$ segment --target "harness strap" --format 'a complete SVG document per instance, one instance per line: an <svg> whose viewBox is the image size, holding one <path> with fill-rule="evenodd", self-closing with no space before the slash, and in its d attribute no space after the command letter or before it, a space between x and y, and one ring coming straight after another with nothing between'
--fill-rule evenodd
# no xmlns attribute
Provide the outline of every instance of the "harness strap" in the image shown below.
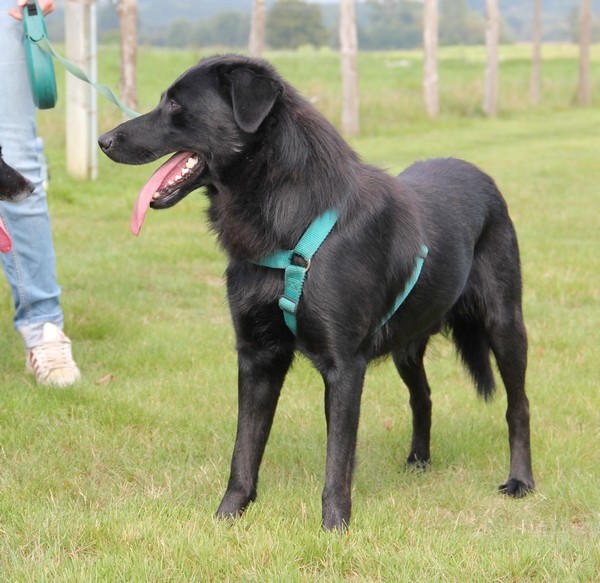
<svg viewBox="0 0 600 583"><path fill-rule="evenodd" d="M285 270L284 279L284 293L279 300L279 306L283 312L285 323L295 336L297 333L296 311L302 294L304 282L313 257L332 230L338 220L338 211L331 209L315 219L307 229L293 250L281 250L251 262L257 265L274 269L281 269ZM374 330L379 331L398 309L408 296L418 281L428 250L427 245L422 245L420 254L415 261L415 267L402 292L398 297L393 307ZM298 264L301 260L304 264Z"/></svg>
<svg viewBox="0 0 600 583"><path fill-rule="evenodd" d="M257 260L253 260L252 263L266 267L285 270L284 281L284 293L279 302L279 306L282 310L286 324L293 334L297 336L297 329L296 314L299 301L302 294L305 277L310 268L311 260L336 224L338 217L338 211L330 209L315 219L307 229L293 250L287 250L277 251L267 256ZM293 262L296 256L303 261L305 265L298 265Z"/></svg>
<svg viewBox="0 0 600 583"><path fill-rule="evenodd" d="M415 259L415 266L408 280L402 293L397 298L392 308L375 329L375 331L379 331L387 322L399 308L406 299L418 281L424 262L428 254L428 247L425 245L421 245L421 254Z"/></svg>

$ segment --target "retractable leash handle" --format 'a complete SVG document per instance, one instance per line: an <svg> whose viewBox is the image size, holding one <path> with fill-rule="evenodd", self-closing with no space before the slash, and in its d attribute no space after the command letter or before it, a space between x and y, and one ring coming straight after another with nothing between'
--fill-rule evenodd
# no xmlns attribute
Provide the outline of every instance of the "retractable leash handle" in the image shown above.
<svg viewBox="0 0 600 583"><path fill-rule="evenodd" d="M55 106L57 99L57 90L54 66L51 55L43 51L37 43L48 37L42 11L36 0L29 0L23 11L23 16L25 39L25 49L28 73L35 105L40 109L49 109Z"/></svg>
<svg viewBox="0 0 600 583"><path fill-rule="evenodd" d="M118 107L130 118L135 118L141 114L126 106L114 93L110 88L105 85L91 81L81 67L65 58L55 51L48 39L43 14L36 0L29 0L23 11L26 56L30 81L35 104L40 109L48 109L55 106L57 98L56 82L53 61L54 57L66 70L77 78L89 84L98 92Z"/></svg>

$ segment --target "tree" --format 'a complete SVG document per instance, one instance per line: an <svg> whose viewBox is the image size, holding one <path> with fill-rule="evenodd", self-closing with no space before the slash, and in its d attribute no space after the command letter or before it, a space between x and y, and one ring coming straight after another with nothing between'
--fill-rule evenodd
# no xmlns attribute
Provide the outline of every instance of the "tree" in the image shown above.
<svg viewBox="0 0 600 583"><path fill-rule="evenodd" d="M329 42L329 34L322 22L322 15L320 7L315 4L309 4L302 0L280 0L275 2L268 14L266 27L268 44L274 48L297 48L303 45L321 46Z"/></svg>
<svg viewBox="0 0 600 583"><path fill-rule="evenodd" d="M237 11L231 10L217 12L213 17L208 20L200 19L196 24L193 35L195 40L194 44L201 46L223 46L241 48L247 47L250 34L250 15Z"/></svg>
<svg viewBox="0 0 600 583"><path fill-rule="evenodd" d="M530 94L531 102L535 105L539 104L541 95L541 0L533 0L534 9L533 28L533 51L530 90Z"/></svg>
<svg viewBox="0 0 600 583"><path fill-rule="evenodd" d="M133 110L137 110L137 85L136 81L137 69L137 7L136 0L119 0L117 6L120 28L120 40L121 66L119 87L123 103Z"/></svg>
<svg viewBox="0 0 600 583"><path fill-rule="evenodd" d="M579 16L579 46L580 50L579 63L579 71L578 100L580 105L587 106L591 104L591 92L589 74L589 56L591 40L592 14L591 0L581 0Z"/></svg>
<svg viewBox="0 0 600 583"><path fill-rule="evenodd" d="M439 32L439 41L441 45L468 45L481 44L485 35L485 24L480 14L470 10L467 0L441 0L439 20L440 21Z"/></svg>
<svg viewBox="0 0 600 583"><path fill-rule="evenodd" d="M423 31L424 64L423 83L423 88L426 111L430 117L434 118L439 115L438 65L437 57L438 39L438 21L437 0L424 0Z"/></svg>
<svg viewBox="0 0 600 583"><path fill-rule="evenodd" d="M356 136L359 132L359 92L357 59L358 45L356 19L354 4L354 0L340 0L340 17L339 28L342 74L342 131L349 136Z"/></svg>
<svg viewBox="0 0 600 583"><path fill-rule="evenodd" d="M195 30L194 24L188 20L182 18L178 18L170 23L164 34L164 44L167 46L181 48L194 44Z"/></svg>
<svg viewBox="0 0 600 583"><path fill-rule="evenodd" d="M422 8L420 4L411 0L367 0L366 5L368 9L368 25L359 31L359 38L360 46L369 49L377 50L384 49L412 48L420 45L422 40Z"/></svg>
<svg viewBox="0 0 600 583"><path fill-rule="evenodd" d="M498 0L486 0L486 61L484 87L484 99L483 110L487 116L492 117L497 115L498 99L498 63L499 19Z"/></svg>
<svg viewBox="0 0 600 583"><path fill-rule="evenodd" d="M265 11L265 0L253 0L251 18L249 49L250 54L254 56L261 57L264 49L265 31L265 20L266 16Z"/></svg>

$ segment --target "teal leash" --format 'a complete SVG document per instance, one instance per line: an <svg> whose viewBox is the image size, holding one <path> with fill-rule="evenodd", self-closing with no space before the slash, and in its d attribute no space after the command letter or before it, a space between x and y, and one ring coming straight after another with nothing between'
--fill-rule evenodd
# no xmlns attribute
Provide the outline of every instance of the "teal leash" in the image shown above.
<svg viewBox="0 0 600 583"><path fill-rule="evenodd" d="M284 270L284 294L280 297L278 305L283 312L285 323L293 334L297 336L297 322L296 317L298 305L302 295L304 282L311 265L311 260L330 233L335 225L339 216L336 210L330 209L315 219L309 226L293 250L281 250L251 262L257 265L269 268ZM427 246L422 245L420 255L416 258L415 267L404 289L397 299L391 310L380 322L375 331L379 331L398 309L406 299L418 281L428 252ZM299 258L303 261L304 265L293 264L294 258Z"/></svg>
<svg viewBox="0 0 600 583"><path fill-rule="evenodd" d="M127 106L120 100L108 86L91 81L85 72L76 64L61 56L53 47L48 38L42 12L35 0L30 0L23 12L26 43L26 55L35 103L41 109L47 109L55 106L56 98L56 92L53 66L51 59L56 59L66 70L77 78L89 84L99 93L114 104L130 118L137 118L140 114Z"/></svg>
<svg viewBox="0 0 600 583"><path fill-rule="evenodd" d="M61 56L52 46L46 36L37 40L37 45L45 52L58 60L65 69L79 79L89 84L99 93L118 107L126 115L130 118L138 117L140 114L127 106L120 100L108 86L91 81L81 67Z"/></svg>

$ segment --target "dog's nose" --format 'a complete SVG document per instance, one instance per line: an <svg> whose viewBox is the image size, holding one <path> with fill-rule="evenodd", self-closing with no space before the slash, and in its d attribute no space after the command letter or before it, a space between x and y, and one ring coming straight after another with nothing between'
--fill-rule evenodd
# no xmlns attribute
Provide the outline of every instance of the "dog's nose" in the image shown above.
<svg viewBox="0 0 600 583"><path fill-rule="evenodd" d="M110 134L110 132L99 137L98 142L99 145L101 149L105 152L110 149L113 143L113 138Z"/></svg>

